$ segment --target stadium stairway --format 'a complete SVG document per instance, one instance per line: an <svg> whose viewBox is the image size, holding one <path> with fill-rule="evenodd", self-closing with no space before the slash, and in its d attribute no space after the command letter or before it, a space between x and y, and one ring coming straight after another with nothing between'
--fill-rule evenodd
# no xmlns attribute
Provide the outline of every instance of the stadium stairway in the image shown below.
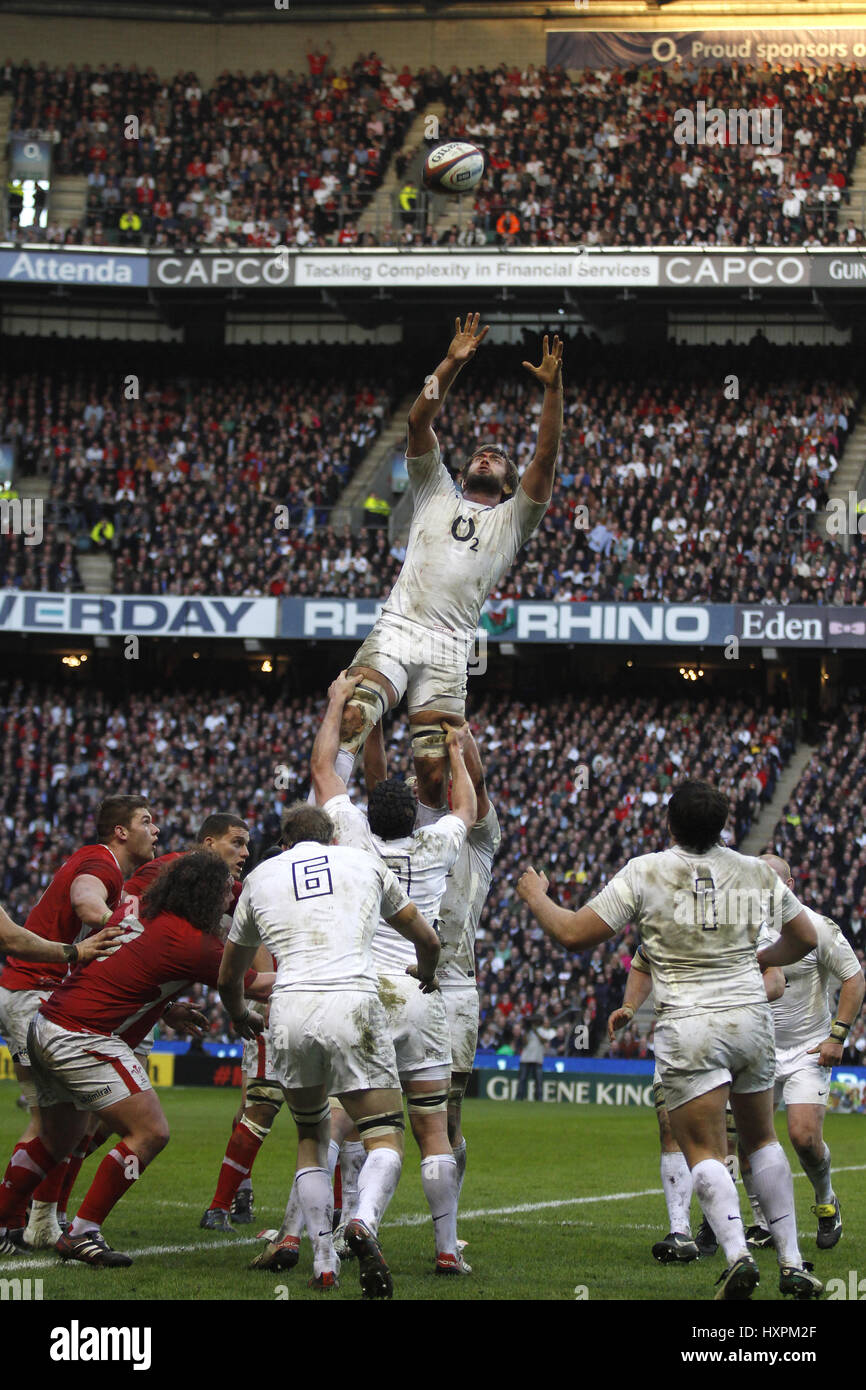
<svg viewBox="0 0 866 1390"><path fill-rule="evenodd" d="M87 180L85 176L67 175L52 179L49 202L49 223L66 228L84 223L87 199Z"/></svg>
<svg viewBox="0 0 866 1390"><path fill-rule="evenodd" d="M407 175L398 178L395 165L398 154L418 149L406 172L414 178L420 188L420 175L425 149L424 142L427 123L431 116L440 121L445 112L444 103L433 102L415 116L407 131L402 146L395 150L389 162L382 183L358 220L359 233L367 232L378 233L389 223L396 237L401 230L396 200L399 190Z"/></svg>
<svg viewBox="0 0 866 1390"><path fill-rule="evenodd" d="M740 852L749 855L757 855L763 852L771 845L773 830L782 816L783 809L791 797L805 769L818 746L803 742L798 746L787 766L783 769L772 798L760 811L750 831L739 847Z"/></svg>
<svg viewBox="0 0 866 1390"><path fill-rule="evenodd" d="M77 555L77 562L78 569L85 592L100 594L109 594L113 592L113 562L110 556L102 551Z"/></svg>
<svg viewBox="0 0 866 1390"><path fill-rule="evenodd" d="M414 389L400 400L389 422L382 431L334 507L331 524L338 534L347 524L356 532L363 524L363 501L372 491L387 499L391 499L391 466L395 451L405 452L406 420L417 393Z"/></svg>

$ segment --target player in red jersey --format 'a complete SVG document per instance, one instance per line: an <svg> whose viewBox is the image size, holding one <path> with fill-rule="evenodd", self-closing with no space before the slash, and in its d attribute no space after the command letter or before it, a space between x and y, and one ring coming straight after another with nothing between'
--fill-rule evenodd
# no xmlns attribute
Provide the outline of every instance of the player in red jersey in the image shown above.
<svg viewBox="0 0 866 1390"><path fill-rule="evenodd" d="M219 855L233 876L233 906L241 892L240 877L249 854L249 828L241 818L231 813L216 813L206 817L191 848L211 850ZM57 1201L57 1221L61 1231L67 1229L66 1211L73 1187L86 1157L102 1146L109 1134L93 1116L90 1129L67 1158L63 1182ZM150 860L140 866L124 885L124 915L131 914L137 917L140 903L147 890L168 865L180 858L185 851L173 851ZM162 1021L181 1032L200 1037L206 1022L205 1018L188 1003L177 1002L163 1016ZM152 1031L135 1049L135 1054L144 1067L155 1040ZM253 962L259 970L271 969L271 961L264 960ZM226 935L230 918L225 917L221 936Z"/></svg>
<svg viewBox="0 0 866 1390"><path fill-rule="evenodd" d="M104 799L97 813L96 828L99 843L85 845L64 862L28 916L24 928L50 942L71 946L106 924L121 901L124 879L152 857L159 832L144 797L114 794ZM41 1122L30 1071L26 1040L29 1025L39 1006L63 979L68 968L65 962L39 963L11 954L0 974L0 1030L8 1043L31 1119L14 1152L23 1151L41 1132ZM34 1194L30 1221L24 1233L25 1207L10 1213L6 1224L15 1240L38 1248L53 1245L60 1233L55 1210L66 1173L62 1162Z"/></svg>
<svg viewBox="0 0 866 1390"><path fill-rule="evenodd" d="M175 999L196 981L216 987L223 950L218 934L222 917L232 901L232 882L220 857L208 852L191 852L182 856L159 876L141 903L141 920L126 918L127 930L120 951L70 975L41 1007L29 1030L29 1047L45 1133L29 1145L25 1159L14 1154L0 1190L0 1224L10 1204L25 1198L59 1156L69 1152L87 1128L86 1111L94 1112L121 1139L101 1162L69 1231L61 1236L55 1247L63 1258L101 1266L127 1266L131 1258L107 1246L100 1227L117 1201L168 1142L168 1123L144 1069L133 1050ZM268 999L275 976L250 970L245 973L244 988L250 998Z"/></svg>

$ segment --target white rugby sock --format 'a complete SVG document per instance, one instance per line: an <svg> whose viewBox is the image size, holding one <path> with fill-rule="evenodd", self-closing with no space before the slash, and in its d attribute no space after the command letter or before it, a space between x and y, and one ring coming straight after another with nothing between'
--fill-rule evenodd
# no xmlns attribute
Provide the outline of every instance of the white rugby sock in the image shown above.
<svg viewBox="0 0 866 1390"><path fill-rule="evenodd" d="M690 1213L693 1179L685 1158L681 1151L675 1152L662 1152L660 1161L661 1177L668 1214L670 1232L691 1236Z"/></svg>
<svg viewBox="0 0 866 1390"><path fill-rule="evenodd" d="M457 1168L458 1190L458 1201L462 1190L467 1162L467 1155L466 1140L464 1136L458 1145L452 1148L452 1152L454 1156Z"/></svg>
<svg viewBox="0 0 866 1390"><path fill-rule="evenodd" d="M798 1244L792 1173L782 1146L776 1140L748 1155L754 1187L767 1221L767 1228L772 1235L780 1265L802 1266L802 1261Z"/></svg>
<svg viewBox="0 0 866 1390"><path fill-rule="evenodd" d="M748 1252L735 1186L724 1163L716 1159L704 1159L691 1169L694 1192L698 1199L705 1217L709 1222L724 1252L729 1267Z"/></svg>
<svg viewBox="0 0 866 1390"><path fill-rule="evenodd" d="M381 1147L371 1150L367 1155L358 1177L358 1199L354 1216L376 1235L382 1217L396 1190L402 1167L402 1157L395 1149Z"/></svg>
<svg viewBox="0 0 866 1390"><path fill-rule="evenodd" d="M340 1153L340 1146L333 1138L329 1142L327 1158L327 1169L332 1183Z"/></svg>
<svg viewBox="0 0 866 1390"><path fill-rule="evenodd" d="M742 1176L743 1184L751 1205L756 1224L760 1226L764 1229L769 1229L768 1224L756 1192L751 1172L743 1171Z"/></svg>
<svg viewBox="0 0 866 1390"><path fill-rule="evenodd" d="M421 1172L422 1184L433 1221L436 1252L457 1255L457 1211L459 1192L457 1164L453 1153L431 1155L421 1160Z"/></svg>
<svg viewBox="0 0 866 1390"><path fill-rule="evenodd" d="M362 1141L345 1141L342 1147L340 1161L342 1184L342 1223L344 1224L354 1217L358 1199L358 1179L366 1157L366 1152Z"/></svg>
<svg viewBox="0 0 866 1390"><path fill-rule="evenodd" d="M332 1238L333 1204L332 1180L326 1168L312 1167L297 1171L295 1185L304 1217L305 1225L313 1246L315 1275L328 1271L336 1273L338 1266Z"/></svg>
<svg viewBox="0 0 866 1390"><path fill-rule="evenodd" d="M822 1160L817 1166L800 1155L800 1163L811 1183L815 1194L816 1203L820 1205L831 1204L834 1200L831 1177L831 1154L828 1146L824 1143Z"/></svg>
<svg viewBox="0 0 866 1390"><path fill-rule="evenodd" d="M304 1228L304 1216L301 1206L297 1188L297 1179L295 1178L290 1193L285 1212L283 1223L279 1232L278 1239L281 1240L290 1235L301 1238Z"/></svg>

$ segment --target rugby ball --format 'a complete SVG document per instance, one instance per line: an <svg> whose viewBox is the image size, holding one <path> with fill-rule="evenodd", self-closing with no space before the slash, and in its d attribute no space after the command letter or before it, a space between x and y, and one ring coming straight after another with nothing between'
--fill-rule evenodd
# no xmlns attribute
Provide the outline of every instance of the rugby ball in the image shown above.
<svg viewBox="0 0 866 1390"><path fill-rule="evenodd" d="M474 145L464 142L449 142L432 149L425 159L422 178L425 186L432 191L447 194L463 194L476 188L484 174L485 164L484 154Z"/></svg>

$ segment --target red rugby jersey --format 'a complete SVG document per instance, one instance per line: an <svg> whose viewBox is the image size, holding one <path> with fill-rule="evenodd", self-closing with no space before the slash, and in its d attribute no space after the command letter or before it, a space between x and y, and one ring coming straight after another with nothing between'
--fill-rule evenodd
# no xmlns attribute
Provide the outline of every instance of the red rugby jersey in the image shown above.
<svg viewBox="0 0 866 1390"><path fill-rule="evenodd" d="M71 1031L118 1035L134 1049L163 1014L166 1007L192 984L201 983L216 988L223 946L217 937L202 932L176 914L164 912L143 924L128 918L129 930L121 948L111 955L74 970L40 1007L45 1017ZM245 988L252 982L257 972L250 969L244 977Z"/></svg>
<svg viewBox="0 0 866 1390"><path fill-rule="evenodd" d="M123 876L118 862L112 851L101 843L81 847L61 866L26 919L25 928L50 941L71 944L90 934L91 928L84 925L71 905L70 892L74 879L83 874L93 875L106 885L107 893L107 911L113 911L121 901L123 889ZM0 986L13 991L52 988L62 981L67 971L67 964L23 961L10 954L0 975Z"/></svg>
<svg viewBox="0 0 866 1390"><path fill-rule="evenodd" d="M184 851L167 853L142 865L124 884L124 898L132 897L136 900L132 910L137 915L141 900L161 872L173 862L183 856ZM239 898L243 884L236 879L233 884L233 894L232 913Z"/></svg>

